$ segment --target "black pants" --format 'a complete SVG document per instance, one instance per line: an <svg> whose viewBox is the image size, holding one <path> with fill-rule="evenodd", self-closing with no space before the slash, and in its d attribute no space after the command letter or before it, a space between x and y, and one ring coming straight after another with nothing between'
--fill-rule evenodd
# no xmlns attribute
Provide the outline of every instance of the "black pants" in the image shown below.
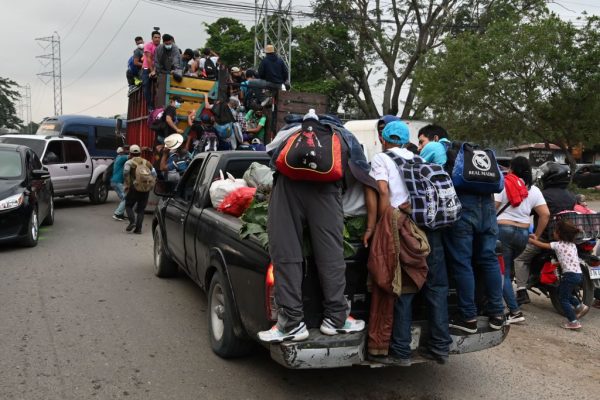
<svg viewBox="0 0 600 400"><path fill-rule="evenodd" d="M340 187L336 184L293 181L283 176L279 176L273 190L270 200L268 212L268 227L270 254L274 265L275 283L275 300L278 307L278 328L283 331L288 331L299 324L304 319L302 296L303 266L303 254L302 250L303 230L305 226L309 229L312 247L323 294L324 316L330 319L335 326L342 327L349 313L344 294L346 284L345 275L346 266L343 251L343 236L344 222Z"/></svg>
<svg viewBox="0 0 600 400"><path fill-rule="evenodd" d="M136 190L133 186L130 186L125 199L125 203L126 213L130 224L135 224L136 228L134 229L137 231L141 231L142 226L144 217L144 211L148 202L149 192L140 192ZM135 214L134 211L134 205L135 207Z"/></svg>

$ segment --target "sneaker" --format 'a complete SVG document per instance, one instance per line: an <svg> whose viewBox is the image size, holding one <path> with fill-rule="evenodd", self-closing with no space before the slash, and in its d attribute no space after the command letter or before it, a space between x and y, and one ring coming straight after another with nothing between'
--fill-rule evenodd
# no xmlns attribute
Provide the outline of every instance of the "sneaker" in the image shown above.
<svg viewBox="0 0 600 400"><path fill-rule="evenodd" d="M392 353L389 353L387 357L385 359L384 363L391 365L405 367L410 367L412 364L411 358L403 358L399 356Z"/></svg>
<svg viewBox="0 0 600 400"><path fill-rule="evenodd" d="M590 308L590 307L582 303L579 307L575 309L576 316L577 320L581 319L584 316L589 312Z"/></svg>
<svg viewBox="0 0 600 400"><path fill-rule="evenodd" d="M443 365L448 363L448 355L442 355L431 352L429 349L420 348L418 351L419 355L425 359L437 362L439 364Z"/></svg>
<svg viewBox="0 0 600 400"><path fill-rule="evenodd" d="M449 327L457 329L467 333L473 334L477 332L477 320L471 321L465 321L461 318L460 317L456 317L454 318L450 318L449 323Z"/></svg>
<svg viewBox="0 0 600 400"><path fill-rule="evenodd" d="M581 329L582 327L581 323L577 320L573 321L564 323L562 326L563 328L573 330Z"/></svg>
<svg viewBox="0 0 600 400"><path fill-rule="evenodd" d="M365 322L361 320L357 320L349 316L346 320L344 324L341 328L336 328L332 321L328 318L324 318L322 323L320 327L320 331L324 334L329 335L333 335L345 333L349 333L358 332L362 331L365 327Z"/></svg>
<svg viewBox="0 0 600 400"><path fill-rule="evenodd" d="M506 324L511 324L518 323L526 321L525 320L523 313L520 311L518 311L514 313L510 312L505 316L506 320Z"/></svg>
<svg viewBox="0 0 600 400"><path fill-rule="evenodd" d="M284 341L303 341L309 337L309 333L304 322L301 322L297 327L292 329L288 332L283 332L278 329L276 324L270 330L258 332L258 336L261 341L269 343L280 343Z"/></svg>
<svg viewBox="0 0 600 400"><path fill-rule="evenodd" d="M126 231L129 232L133 231L135 229L136 225L131 223L126 227Z"/></svg>
<svg viewBox="0 0 600 400"><path fill-rule="evenodd" d="M502 329L506 322L504 315L500 315L502 316L489 316L488 321L489 326L491 329L498 330Z"/></svg>
<svg viewBox="0 0 600 400"><path fill-rule="evenodd" d="M526 289L518 289L516 293L516 300L519 305L527 304L531 303L531 301L528 294Z"/></svg>
<svg viewBox="0 0 600 400"><path fill-rule="evenodd" d="M120 221L124 221L125 219L126 218L122 215L113 214L112 218L115 220Z"/></svg>

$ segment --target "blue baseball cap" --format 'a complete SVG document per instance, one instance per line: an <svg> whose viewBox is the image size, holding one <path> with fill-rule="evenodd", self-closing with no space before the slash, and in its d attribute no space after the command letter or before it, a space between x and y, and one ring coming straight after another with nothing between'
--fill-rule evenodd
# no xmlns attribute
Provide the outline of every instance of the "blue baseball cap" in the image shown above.
<svg viewBox="0 0 600 400"><path fill-rule="evenodd" d="M394 121L387 123L382 133L383 141L394 144L401 145L405 144L409 142L409 129L406 123L399 121Z"/></svg>

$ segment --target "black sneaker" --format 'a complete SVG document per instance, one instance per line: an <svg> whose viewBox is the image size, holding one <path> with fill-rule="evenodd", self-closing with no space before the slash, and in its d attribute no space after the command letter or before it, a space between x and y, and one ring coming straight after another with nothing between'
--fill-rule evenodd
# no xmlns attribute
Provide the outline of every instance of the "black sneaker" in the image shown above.
<svg viewBox="0 0 600 400"><path fill-rule="evenodd" d="M132 232L135 234L142 234L142 231L141 230L137 230L137 229Z"/></svg>
<svg viewBox="0 0 600 400"><path fill-rule="evenodd" d="M449 322L449 326L450 328L454 328L462 331L468 333L472 334L477 332L477 320L471 321L464 321L462 318L458 317L453 317L455 318L450 318Z"/></svg>
<svg viewBox="0 0 600 400"><path fill-rule="evenodd" d="M495 330L499 330L503 328L503 327L506 323L506 320L503 314L500 316L489 316L488 323L490 328Z"/></svg>
<svg viewBox="0 0 600 400"><path fill-rule="evenodd" d="M131 223L126 227L126 231L129 232L133 231L136 227L136 225Z"/></svg>
<svg viewBox="0 0 600 400"><path fill-rule="evenodd" d="M440 355L432 352L428 349L420 348L418 351L419 355L425 359L437 362L439 364L443 365L448 363L448 355Z"/></svg>
<svg viewBox="0 0 600 400"><path fill-rule="evenodd" d="M509 312L506 316L506 323L510 325L511 324L518 323L526 321L525 320L523 313L520 311L518 311L514 313L513 312Z"/></svg>
<svg viewBox="0 0 600 400"><path fill-rule="evenodd" d="M531 301L528 294L526 289L518 289L516 293L516 300L518 304L518 305L529 304Z"/></svg>
<svg viewBox="0 0 600 400"><path fill-rule="evenodd" d="M411 358L403 358L393 353L389 353L384 362L386 364L397 366L406 367L410 367L412 363Z"/></svg>

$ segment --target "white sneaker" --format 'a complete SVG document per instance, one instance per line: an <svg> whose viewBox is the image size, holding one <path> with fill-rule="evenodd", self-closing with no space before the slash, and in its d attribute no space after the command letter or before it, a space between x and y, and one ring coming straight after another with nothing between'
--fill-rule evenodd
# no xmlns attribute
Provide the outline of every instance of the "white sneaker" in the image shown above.
<svg viewBox="0 0 600 400"><path fill-rule="evenodd" d="M288 332L283 332L278 329L276 324L270 330L258 332L258 336L261 341L271 343L280 343L287 340L296 341L303 341L309 337L309 333L304 322L302 322L295 328L294 328Z"/></svg>
<svg viewBox="0 0 600 400"><path fill-rule="evenodd" d="M349 316L346 320L344 324L341 328L336 328L332 321L328 318L324 318L322 323L320 327L320 331L324 334L329 335L333 335L345 333L349 333L358 332L362 331L365 327L365 322L361 320L357 320Z"/></svg>
<svg viewBox="0 0 600 400"><path fill-rule="evenodd" d="M516 313L509 312L506 316L506 323L510 325L510 324L521 323L519 322L524 322L525 320L523 313L521 311L517 311Z"/></svg>

